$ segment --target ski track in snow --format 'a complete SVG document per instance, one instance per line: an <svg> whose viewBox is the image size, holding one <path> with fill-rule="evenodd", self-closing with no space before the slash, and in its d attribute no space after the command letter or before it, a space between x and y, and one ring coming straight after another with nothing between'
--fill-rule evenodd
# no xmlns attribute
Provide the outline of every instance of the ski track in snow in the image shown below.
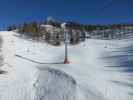
<svg viewBox="0 0 133 100"><path fill-rule="evenodd" d="M0 34L3 40L2 53L4 60L5 65L2 66L2 69L7 71L8 73L0 75L0 100L132 100L133 96L133 81L132 76L133 76L132 72L133 48L132 38L117 40L100 40L90 39L83 43L79 44L75 46L69 46L69 57L71 64L65 65L60 63L64 57L64 46L56 47L39 42L35 42L31 40L24 40L13 35L17 33L11 32L1 32ZM39 64L33 61L46 62L43 64ZM14 56L16 55L21 55L18 57ZM25 57L27 59L20 59ZM9 65L13 67L9 67Z"/></svg>

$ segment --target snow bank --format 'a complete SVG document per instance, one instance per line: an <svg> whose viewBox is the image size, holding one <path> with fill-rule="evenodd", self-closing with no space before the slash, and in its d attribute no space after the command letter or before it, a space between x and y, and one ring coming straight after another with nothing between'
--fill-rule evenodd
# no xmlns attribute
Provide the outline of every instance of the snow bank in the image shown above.
<svg viewBox="0 0 133 100"><path fill-rule="evenodd" d="M76 88L77 84L76 86L76 81L70 76L63 72L55 69L48 68L44 68L44 69L40 71L37 79L34 85L34 86L36 89L36 96L34 100L77 100L76 97L76 90L77 92Z"/></svg>
<svg viewBox="0 0 133 100"><path fill-rule="evenodd" d="M117 100L132 100L133 96L132 87L133 82L132 79L132 72L128 72L127 70L131 71L132 67L132 63L133 58L132 54L133 46L132 42L133 38L124 39L118 40L101 40L89 39L85 42L77 45L68 47L70 64L66 65L62 64L64 57L64 46L56 47L43 43L39 42L35 42L31 40L27 40L14 36L15 32L1 32L1 36L3 37L4 41L3 50L3 54L5 59L4 61L12 66L8 72L8 74L0 76L0 100L48 100L52 99L59 100ZM39 62L45 62L40 64L35 62L32 62L33 60ZM14 56L19 55L23 57ZM26 58L28 59L21 59Z"/></svg>

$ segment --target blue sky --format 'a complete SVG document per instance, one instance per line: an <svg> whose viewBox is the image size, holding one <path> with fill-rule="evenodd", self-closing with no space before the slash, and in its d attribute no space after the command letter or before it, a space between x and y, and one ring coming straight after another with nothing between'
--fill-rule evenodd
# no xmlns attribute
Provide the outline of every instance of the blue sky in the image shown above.
<svg viewBox="0 0 133 100"><path fill-rule="evenodd" d="M29 21L41 21L45 20L48 16L51 16L59 20L70 21L76 21L87 24L104 24L123 23L133 23L133 0L0 0L0 30L3 29L9 25L14 24L20 24Z"/></svg>

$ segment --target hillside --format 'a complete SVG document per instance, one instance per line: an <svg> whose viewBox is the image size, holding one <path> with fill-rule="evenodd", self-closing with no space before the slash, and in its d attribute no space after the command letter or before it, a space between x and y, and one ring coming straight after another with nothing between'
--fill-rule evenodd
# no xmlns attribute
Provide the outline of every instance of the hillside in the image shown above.
<svg viewBox="0 0 133 100"><path fill-rule="evenodd" d="M127 39L113 40L87 39L86 41L76 45L71 45L68 47L69 51L69 56L70 64L63 64L64 56L64 45L58 46L53 46L48 44L44 42L37 42L30 39L26 39L19 37L17 33L13 32L0 32L0 36L1 36L3 40L2 47L2 53L4 60L4 65L0 68L8 73L0 74L0 100L60 100L132 100L133 96L132 85L133 84L132 77L132 58L133 60L132 51L133 44L132 42L133 38L129 35Z"/></svg>

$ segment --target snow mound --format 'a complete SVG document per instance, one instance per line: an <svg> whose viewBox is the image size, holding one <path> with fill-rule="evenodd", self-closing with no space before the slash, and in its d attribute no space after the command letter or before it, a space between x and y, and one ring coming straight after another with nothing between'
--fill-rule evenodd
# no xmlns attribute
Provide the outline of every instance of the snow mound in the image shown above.
<svg viewBox="0 0 133 100"><path fill-rule="evenodd" d="M3 63L3 59L2 50L2 44L3 40L1 36L0 37L0 65L1 67Z"/></svg>
<svg viewBox="0 0 133 100"><path fill-rule="evenodd" d="M40 71L37 79L34 85L34 86L36 90L35 93L36 91L36 96L34 100L76 100L76 81L70 76L66 74L66 73L56 69L50 68L44 68L44 69Z"/></svg>

